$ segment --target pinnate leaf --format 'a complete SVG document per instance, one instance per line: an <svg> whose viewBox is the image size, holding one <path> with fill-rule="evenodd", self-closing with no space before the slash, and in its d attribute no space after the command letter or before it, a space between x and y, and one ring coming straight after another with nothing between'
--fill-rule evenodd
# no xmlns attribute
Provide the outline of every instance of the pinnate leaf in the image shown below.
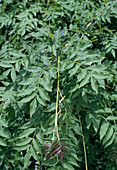
<svg viewBox="0 0 117 170"><path fill-rule="evenodd" d="M13 82L15 82L16 76L16 72L14 68L15 67L12 67L11 72L11 78Z"/></svg>
<svg viewBox="0 0 117 170"><path fill-rule="evenodd" d="M8 132L6 131L4 130L6 129L0 128L0 136L7 138L9 138L10 137Z"/></svg>
<svg viewBox="0 0 117 170"><path fill-rule="evenodd" d="M27 138L22 139L16 142L15 146L21 146L26 145L30 143L32 139L31 137L27 137Z"/></svg>
<svg viewBox="0 0 117 170"><path fill-rule="evenodd" d="M102 140L102 139L105 135L109 127L109 123L105 121L103 121L100 129L100 140Z"/></svg>
<svg viewBox="0 0 117 170"><path fill-rule="evenodd" d="M93 90L97 93L98 93L98 88L96 80L92 77L91 78L91 86Z"/></svg>
<svg viewBox="0 0 117 170"><path fill-rule="evenodd" d="M67 161L64 160L62 164L65 169L70 170L75 170L71 164Z"/></svg>
<svg viewBox="0 0 117 170"><path fill-rule="evenodd" d="M7 144L5 140L1 138L0 139L0 145L3 146L7 146Z"/></svg>
<svg viewBox="0 0 117 170"><path fill-rule="evenodd" d="M50 100L50 99L47 92L43 89L44 88L39 87L39 93L42 98L48 101Z"/></svg>
<svg viewBox="0 0 117 170"><path fill-rule="evenodd" d="M108 115L107 120L117 120L117 116L109 116Z"/></svg>
<svg viewBox="0 0 117 170"><path fill-rule="evenodd" d="M106 142L110 139L113 134L113 129L114 128L110 127L107 132L103 140L103 144L105 144L105 142Z"/></svg>
<svg viewBox="0 0 117 170"><path fill-rule="evenodd" d="M22 139L21 138L27 137L35 131L35 128L30 128L25 130L20 134L19 135L18 139Z"/></svg>
<svg viewBox="0 0 117 170"><path fill-rule="evenodd" d="M31 157L31 151L29 150L30 151L26 152L24 159L24 168L25 168L29 165L29 161Z"/></svg>
<svg viewBox="0 0 117 170"><path fill-rule="evenodd" d="M37 102L35 97L30 104L30 117L32 117L32 116L36 110L37 106Z"/></svg>

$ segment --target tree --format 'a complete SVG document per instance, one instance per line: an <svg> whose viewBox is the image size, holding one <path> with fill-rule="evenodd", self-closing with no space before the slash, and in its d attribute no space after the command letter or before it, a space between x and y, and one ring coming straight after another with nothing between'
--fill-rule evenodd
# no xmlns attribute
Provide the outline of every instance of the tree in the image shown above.
<svg viewBox="0 0 117 170"><path fill-rule="evenodd" d="M99 169L115 170L117 162L116 149L117 138L116 134L117 106L116 102L117 98L117 75L117 63L116 59L117 49L117 10L117 1L112 1L108 0L98 1L89 0L85 1L70 0L64 1L63 0L57 1L53 0L49 1L42 0L38 1L26 0L21 1L13 0L1 0L0 5L0 38L0 81L0 100L1 102L0 107L1 111L0 116L0 165L1 169L13 169L17 170L22 169L46 169L50 170L77 169L81 170L84 169L88 170Z"/></svg>

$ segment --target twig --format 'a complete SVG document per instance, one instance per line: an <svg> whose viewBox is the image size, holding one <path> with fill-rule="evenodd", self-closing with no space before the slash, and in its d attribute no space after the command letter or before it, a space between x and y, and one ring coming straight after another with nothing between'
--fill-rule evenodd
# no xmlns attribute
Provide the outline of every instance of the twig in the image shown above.
<svg viewBox="0 0 117 170"><path fill-rule="evenodd" d="M88 28L89 27L98 19L96 18L94 18L86 27ZM111 5L109 5L107 9L111 8ZM117 1L117 0L116 0L113 5L114 6ZM101 14L103 13L99 13L99 16L103 15Z"/></svg>
<svg viewBox="0 0 117 170"><path fill-rule="evenodd" d="M61 95L61 100L59 101L60 103L64 100L65 96L62 96L62 94L59 88L60 97Z"/></svg>

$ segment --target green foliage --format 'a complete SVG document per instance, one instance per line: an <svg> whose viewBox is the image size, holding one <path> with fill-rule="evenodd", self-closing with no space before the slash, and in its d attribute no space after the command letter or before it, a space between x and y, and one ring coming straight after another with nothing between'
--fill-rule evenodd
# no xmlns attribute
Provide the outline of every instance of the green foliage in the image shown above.
<svg viewBox="0 0 117 170"><path fill-rule="evenodd" d="M111 170L115 170L117 165L117 107L117 62L116 58L117 54L117 2L106 0L100 1L86 0L69 0L65 1L61 0L58 1L54 0L25 0L21 1L13 0L1 0L0 3L0 93L0 169L18 170L27 169L45 169L52 170L77 169L81 170L85 169L96 170L102 169Z"/></svg>

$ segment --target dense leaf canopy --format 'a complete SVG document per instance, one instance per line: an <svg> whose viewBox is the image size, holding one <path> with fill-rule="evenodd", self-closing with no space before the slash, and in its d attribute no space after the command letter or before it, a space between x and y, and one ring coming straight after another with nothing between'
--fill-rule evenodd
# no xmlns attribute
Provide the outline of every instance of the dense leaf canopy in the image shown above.
<svg viewBox="0 0 117 170"><path fill-rule="evenodd" d="M58 0L60 1L52 0L1 0L0 3L0 170L21 170L26 169L35 170L39 169L58 170L77 170L75 169L84 170L97 170L101 169L110 170L115 170L117 165L117 101L117 30L117 1L112 0Z"/></svg>

